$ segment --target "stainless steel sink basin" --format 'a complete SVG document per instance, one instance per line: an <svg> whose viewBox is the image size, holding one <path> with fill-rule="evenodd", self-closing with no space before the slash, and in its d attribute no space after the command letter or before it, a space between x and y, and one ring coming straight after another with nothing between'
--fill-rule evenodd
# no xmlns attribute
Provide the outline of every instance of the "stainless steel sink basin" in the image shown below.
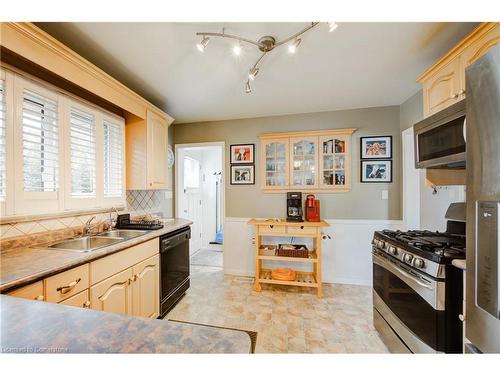
<svg viewBox="0 0 500 375"><path fill-rule="evenodd" d="M100 237L117 238L128 239L140 236L147 233L147 231L139 230L124 230L116 229L118 230L113 230L105 232L99 233L98 236Z"/></svg>
<svg viewBox="0 0 500 375"><path fill-rule="evenodd" d="M65 240L52 244L47 248L82 252L88 252L107 246L120 242L124 240L123 238L115 238L96 236L87 236L78 238Z"/></svg>

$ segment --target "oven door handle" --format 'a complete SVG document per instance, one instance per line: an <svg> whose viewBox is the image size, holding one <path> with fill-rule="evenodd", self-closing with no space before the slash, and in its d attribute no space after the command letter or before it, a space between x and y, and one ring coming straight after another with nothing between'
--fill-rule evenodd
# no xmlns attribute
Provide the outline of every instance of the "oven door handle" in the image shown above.
<svg viewBox="0 0 500 375"><path fill-rule="evenodd" d="M432 291L433 289L431 286L424 282L420 279L408 273L377 254L373 253L374 260L376 260L375 263L376 263L390 271L396 271L408 279L422 287L423 287Z"/></svg>

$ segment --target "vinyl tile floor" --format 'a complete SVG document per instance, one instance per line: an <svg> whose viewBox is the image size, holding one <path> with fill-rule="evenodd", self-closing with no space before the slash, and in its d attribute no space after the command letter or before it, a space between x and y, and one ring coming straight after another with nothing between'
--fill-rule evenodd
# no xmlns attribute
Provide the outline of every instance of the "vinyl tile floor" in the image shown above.
<svg viewBox="0 0 500 375"><path fill-rule="evenodd" d="M371 287L339 284L324 284L324 297L318 300L314 289L268 285L263 285L261 293L252 290L253 278L224 275L222 269L218 267L192 266L191 273L191 287L166 318L202 324L253 331L258 333L257 338L256 353L389 353L373 326L372 311Z"/></svg>

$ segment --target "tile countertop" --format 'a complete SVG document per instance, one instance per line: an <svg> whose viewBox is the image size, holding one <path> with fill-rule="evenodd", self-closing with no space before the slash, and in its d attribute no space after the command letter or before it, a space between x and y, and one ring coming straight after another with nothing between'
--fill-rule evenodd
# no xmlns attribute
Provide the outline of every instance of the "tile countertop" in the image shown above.
<svg viewBox="0 0 500 375"><path fill-rule="evenodd" d="M0 353L243 353L247 354L251 352L251 341L249 335L245 332L234 330L209 327L186 323L181 323L109 313L0 295L1 334Z"/></svg>
<svg viewBox="0 0 500 375"><path fill-rule="evenodd" d="M4 251L0 253L0 293L19 287L91 261L117 252L146 241L182 228L191 225L193 222L183 219L163 220L164 228L151 231L146 234L89 252L78 252L36 248L19 248Z"/></svg>

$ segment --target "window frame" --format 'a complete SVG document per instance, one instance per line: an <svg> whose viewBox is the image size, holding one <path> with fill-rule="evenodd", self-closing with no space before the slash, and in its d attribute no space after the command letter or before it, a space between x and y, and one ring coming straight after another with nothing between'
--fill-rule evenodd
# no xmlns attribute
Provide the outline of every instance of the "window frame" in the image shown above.
<svg viewBox="0 0 500 375"><path fill-rule="evenodd" d="M82 209L88 207L98 207L99 185L99 155L99 125L102 121L100 113L94 108L79 101L64 97L61 101L63 107L64 123L64 141L65 147L62 155L65 161L64 177L65 193L64 205L66 210L77 209ZM77 110L94 116L95 136L95 163L94 167L95 175L95 190L93 195L85 196L76 196L72 194L72 176L71 153L71 111L73 108Z"/></svg>
<svg viewBox="0 0 500 375"><path fill-rule="evenodd" d="M53 212L55 204L58 212L63 211L63 203L62 196L64 189L63 179L64 167L64 158L61 152L64 146L62 116L60 97L57 93L16 74L14 80L14 133L13 145L14 151L14 173L15 189L14 214L28 214L34 211L42 213ZM53 192L28 192L24 191L24 169L23 146L23 131L22 127L23 115L23 96L25 89L57 102L58 124L58 169L57 190Z"/></svg>

